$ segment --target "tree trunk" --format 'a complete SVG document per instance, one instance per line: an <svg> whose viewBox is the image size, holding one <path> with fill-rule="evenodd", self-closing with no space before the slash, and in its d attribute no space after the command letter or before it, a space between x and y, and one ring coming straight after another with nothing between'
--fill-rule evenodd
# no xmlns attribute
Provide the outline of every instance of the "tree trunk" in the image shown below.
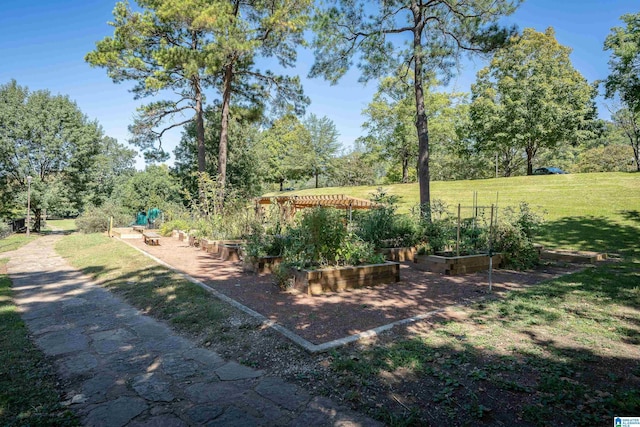
<svg viewBox="0 0 640 427"><path fill-rule="evenodd" d="M34 211L34 224L32 230L32 231L36 232L40 232L41 228L42 209L36 208Z"/></svg>
<svg viewBox="0 0 640 427"><path fill-rule="evenodd" d="M283 190L283 184L284 180L280 180L280 192L284 191Z"/></svg>
<svg viewBox="0 0 640 427"><path fill-rule="evenodd" d="M218 172L218 178L220 185L221 191L224 195L226 181L227 153L228 135L228 126L230 106L231 89L233 76L233 65L231 63L225 67L225 71L223 83L223 97L221 119L221 129L219 145Z"/></svg>
<svg viewBox="0 0 640 427"><path fill-rule="evenodd" d="M315 188L319 188L319 172L318 168L315 168Z"/></svg>
<svg viewBox="0 0 640 427"><path fill-rule="evenodd" d="M202 97L202 93L199 78L194 78L193 85L195 93L196 128L197 148L198 172L202 173L206 171L206 159L204 121L204 117Z"/></svg>
<svg viewBox="0 0 640 427"><path fill-rule="evenodd" d="M409 162L409 158L406 154L403 156L402 163L402 183L408 183L409 181L408 174Z"/></svg>
<svg viewBox="0 0 640 427"><path fill-rule="evenodd" d="M533 173L533 159L535 155L535 151L532 147L528 146L525 151L526 151L527 159L527 175L532 175Z"/></svg>
<svg viewBox="0 0 640 427"><path fill-rule="evenodd" d="M414 17L413 40L414 64L414 84L416 107L416 126L419 146L418 161L418 176L421 213L426 220L431 221L430 208L430 183L429 160L429 146L428 121L425 110L423 86L422 51L421 38L423 27L421 11L415 0L411 1L411 9Z"/></svg>

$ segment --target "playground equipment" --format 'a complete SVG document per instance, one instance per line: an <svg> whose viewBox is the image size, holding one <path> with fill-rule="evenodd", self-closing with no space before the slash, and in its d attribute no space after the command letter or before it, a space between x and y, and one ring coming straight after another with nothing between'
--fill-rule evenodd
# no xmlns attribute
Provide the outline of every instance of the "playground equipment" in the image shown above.
<svg viewBox="0 0 640 427"><path fill-rule="evenodd" d="M145 226L149 228L153 228L154 222L161 216L161 211L157 208L152 208L145 213L144 211L140 211L136 216L135 225L140 226Z"/></svg>

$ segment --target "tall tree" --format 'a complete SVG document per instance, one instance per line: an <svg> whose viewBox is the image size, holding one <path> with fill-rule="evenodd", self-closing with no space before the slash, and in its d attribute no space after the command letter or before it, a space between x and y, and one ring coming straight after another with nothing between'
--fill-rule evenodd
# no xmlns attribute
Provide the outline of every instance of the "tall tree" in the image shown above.
<svg viewBox="0 0 640 427"><path fill-rule="evenodd" d="M605 81L606 97L612 97L617 93L630 110L640 114L640 12L633 14L626 14L621 17L626 26L613 28L605 40L604 49L612 51L609 63L611 73Z"/></svg>
<svg viewBox="0 0 640 427"><path fill-rule="evenodd" d="M424 87L424 76L439 71L444 79L450 76L456 60L465 52L487 52L502 44L511 32L500 28L495 24L502 16L512 13L518 4L519 0L439 0L435 1L413 0L394 0L375 2L360 0L333 0L333 6L326 8L316 16L314 41L316 61L311 70L311 76L323 76L334 83L350 68L354 56L358 55L358 66L362 71L361 79L365 81L387 75L401 66L413 69L414 75L413 89L416 108L416 127L419 151L419 169L420 203L427 206L430 202L429 145L428 121L425 104Z"/></svg>
<svg viewBox="0 0 640 427"><path fill-rule="evenodd" d="M309 176L309 169L305 160L311 156L311 148L308 143L310 139L308 131L294 114L286 114L276 120L270 128L263 132L262 137L263 154L267 160L267 181L279 184L280 191L283 191L285 181L297 180Z"/></svg>
<svg viewBox="0 0 640 427"><path fill-rule="evenodd" d="M391 77L386 77L381 80L372 101L362 113L368 118L362 127L369 133L359 140L366 146L371 154L377 154L382 162L392 159L400 165L401 176L400 181L404 183L409 182L409 170L418 166L418 145L416 141L415 126L416 112L414 96L412 89L412 72L402 72ZM435 85L433 77L425 79L424 97L425 101L425 113L430 125L429 135L431 164L433 163L433 155L439 151L444 149L455 137L456 132L455 127L456 119L454 112L455 107L461 95L432 91Z"/></svg>
<svg viewBox="0 0 640 427"><path fill-rule="evenodd" d="M227 177L227 182L229 187L247 197L253 197L261 193L261 176L264 172L264 157L258 154L261 148L259 138L263 112L259 109L250 109L239 107L232 107L229 123L229 163ZM175 161L173 171L180 180L182 186L195 196L198 190L197 165L195 161L197 154L196 129L192 123L186 126L179 144L174 151ZM205 112L205 118L207 125L205 132L205 143L207 154L207 164L206 171L210 177L215 177L217 172L217 156L220 131L220 104L207 108Z"/></svg>
<svg viewBox="0 0 640 427"><path fill-rule="evenodd" d="M90 176L86 197L87 201L95 206L99 206L113 194L115 184L121 177L132 175L135 171L135 159L137 152L118 143L116 139L106 136L100 139L98 153L95 157L92 166L87 172Z"/></svg>
<svg viewBox="0 0 640 427"><path fill-rule="evenodd" d="M65 192L70 198L69 203L76 209L80 209L91 178L90 170L95 162L103 135L97 123L89 120L67 96L52 95L47 91L30 92L28 88L19 86L15 80L0 86L0 185L4 201L10 204L15 203L15 197L27 189L27 176L33 176L32 191L33 201L31 205L38 222L41 210L47 207L43 201L53 199L52 193Z"/></svg>
<svg viewBox="0 0 640 427"><path fill-rule="evenodd" d="M625 108L622 108L615 113L612 118L615 123L625 136L633 150L634 158L637 171L640 171L640 112L635 112Z"/></svg>
<svg viewBox="0 0 640 427"><path fill-rule="evenodd" d="M137 171L131 176L120 180L114 192L113 199L117 200L119 205L128 211L132 216L141 211L147 211L152 208L157 208L164 210L173 204L182 203L182 196L178 182L170 173L169 168L165 165L148 165L144 171Z"/></svg>
<svg viewBox="0 0 640 427"><path fill-rule="evenodd" d="M593 99L595 90L572 65L569 56L572 50L558 43L553 29L549 28L543 33L530 29L525 29L522 35L513 37L509 45L497 51L489 66L479 71L477 81L472 87L471 117L475 134L481 146L490 151L519 155L524 151L527 161L527 174L532 175L534 158L541 148L552 149L562 143L576 143L585 136L588 122L594 115Z"/></svg>
<svg viewBox="0 0 640 427"><path fill-rule="evenodd" d="M205 125L204 121L205 89L212 86L222 95L221 126L218 159L218 177L223 187L226 181L228 124L232 94L254 101L265 102L272 88L278 92L274 99L278 102L293 101L299 109L306 103L297 77L278 76L269 71L262 72L254 66L259 57L275 57L282 67L292 66L296 59L296 47L300 42L311 0L136 0L141 12L133 11L126 1L117 3L114 12L114 35L98 42L95 50L85 57L91 65L105 67L110 77L116 82L131 80L137 83L132 90L136 97L157 96L163 89L176 93L168 100L155 101L141 108L131 130L134 136L132 141L143 149L149 159L167 158L161 146L156 144L167 130L193 122L196 128L198 148L198 171L206 171ZM195 111L192 118L178 119L187 109Z"/></svg>
<svg viewBox="0 0 640 427"><path fill-rule="evenodd" d="M310 147L308 163L315 179L315 188L319 188L319 176L322 172L326 174L333 158L338 150L339 146L338 139L339 134L332 120L325 116L320 118L314 114L310 114L304 121L304 125L309 135L309 147Z"/></svg>
<svg viewBox="0 0 640 427"><path fill-rule="evenodd" d="M415 142L416 138L414 125L416 114L415 103L410 85L406 84L401 77L386 77L380 80L377 91L374 95L373 99L363 111L364 116L368 118L362 126L367 133L361 140L371 153L376 153L382 161L392 160L399 163L401 168L401 183L409 183L409 168L417 165L418 146Z"/></svg>

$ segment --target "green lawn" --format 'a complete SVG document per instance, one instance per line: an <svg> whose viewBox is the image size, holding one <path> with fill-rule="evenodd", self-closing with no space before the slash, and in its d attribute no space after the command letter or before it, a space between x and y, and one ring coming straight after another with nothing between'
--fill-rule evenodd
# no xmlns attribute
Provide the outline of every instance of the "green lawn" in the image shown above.
<svg viewBox="0 0 640 427"><path fill-rule="evenodd" d="M447 203L453 212L456 205L473 206L473 192L478 192L478 204L487 206L497 203L499 207L516 206L523 200L540 212L544 212L546 224L542 234L539 238L540 243L559 248L613 252L624 255L639 256L640 252L637 242L640 231L640 173L593 173L540 176L524 176L483 180L436 182L431 183L432 200L439 199ZM335 187L266 194L279 195L342 194L369 199L378 187L364 187ZM407 212L419 202L418 185L414 183L382 186L387 192L400 197L400 211Z"/></svg>
<svg viewBox="0 0 640 427"><path fill-rule="evenodd" d="M64 237L56 246L56 251L69 260L72 265L93 277L114 292L122 296L130 303L147 313L170 323L178 329L187 332L198 331L207 325L215 324L218 320L230 314L232 309L206 291L151 260L132 248L119 241L109 238L102 234L73 234Z"/></svg>
<svg viewBox="0 0 640 427"><path fill-rule="evenodd" d="M0 240L0 253L5 252L16 250L34 240L39 236L36 234L32 234L28 237L24 234L12 234L5 238Z"/></svg>
<svg viewBox="0 0 640 427"><path fill-rule="evenodd" d="M46 221L48 231L49 230L60 230L66 232L71 232L76 231L76 226L75 219L55 219Z"/></svg>

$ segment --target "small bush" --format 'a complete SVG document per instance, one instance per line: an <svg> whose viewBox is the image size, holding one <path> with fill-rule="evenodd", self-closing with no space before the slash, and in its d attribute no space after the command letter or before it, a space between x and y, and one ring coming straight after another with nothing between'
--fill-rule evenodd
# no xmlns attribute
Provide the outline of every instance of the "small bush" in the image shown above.
<svg viewBox="0 0 640 427"><path fill-rule="evenodd" d="M81 215L76 218L76 225L78 230L84 233L106 232L109 227L111 217L113 217L113 227L122 227L129 226L133 221L133 216L121 206L113 201L107 200L100 207L89 205Z"/></svg>
<svg viewBox="0 0 640 427"><path fill-rule="evenodd" d="M380 205L362 214L357 216L355 231L359 238L366 242L370 243L375 247L379 248L384 247L399 247L412 246L418 243L421 232L418 221L407 215L401 215L396 213L397 207L397 197L388 195L379 189L372 199Z"/></svg>
<svg viewBox="0 0 640 427"><path fill-rule="evenodd" d="M517 210L510 207L506 208L503 216L503 220L496 226L494 248L496 252L501 252L504 254L506 263L510 267L518 269L526 269L535 266L538 262L538 253L534 247L533 240L543 221L542 217L531 210L527 203L522 202Z"/></svg>
<svg viewBox="0 0 640 427"><path fill-rule="evenodd" d="M160 228L160 232L163 236L167 236L171 234L173 230L181 230L185 231L190 229L189 222L183 219L177 219L169 221L163 223Z"/></svg>
<svg viewBox="0 0 640 427"><path fill-rule="evenodd" d="M11 228L8 224L3 221L0 221L0 239L5 237L11 234Z"/></svg>

